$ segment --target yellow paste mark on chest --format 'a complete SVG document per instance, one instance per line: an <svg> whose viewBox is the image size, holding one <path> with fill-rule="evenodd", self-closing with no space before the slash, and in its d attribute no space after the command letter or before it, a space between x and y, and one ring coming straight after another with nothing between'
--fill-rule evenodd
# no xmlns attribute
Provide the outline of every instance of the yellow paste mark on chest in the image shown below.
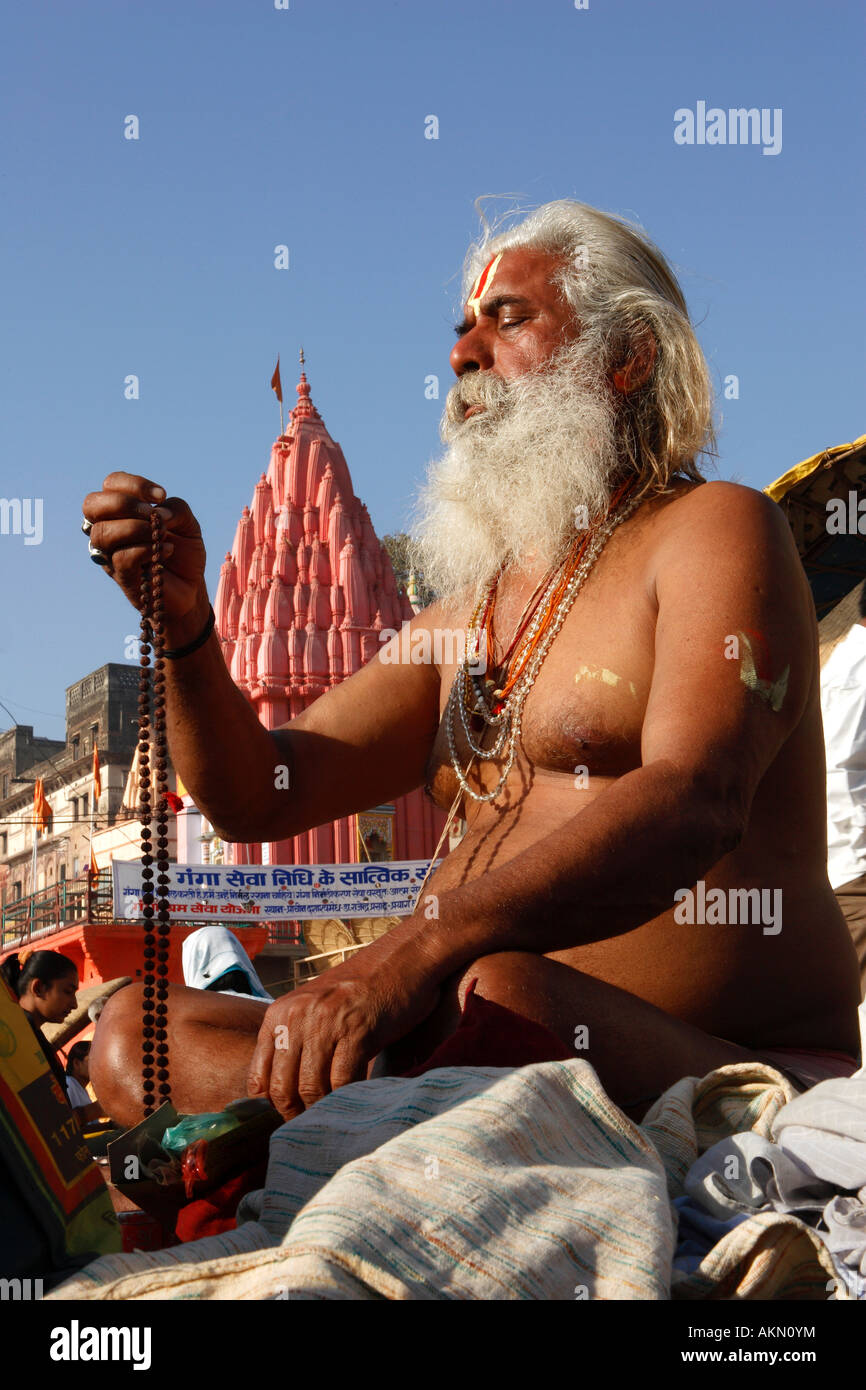
<svg viewBox="0 0 866 1390"><path fill-rule="evenodd" d="M633 698L637 699L637 692L634 682L624 680L624 678L607 668L591 665L582 665L578 670L575 676L575 683L584 680L595 680L614 688L622 685L630 694Z"/></svg>

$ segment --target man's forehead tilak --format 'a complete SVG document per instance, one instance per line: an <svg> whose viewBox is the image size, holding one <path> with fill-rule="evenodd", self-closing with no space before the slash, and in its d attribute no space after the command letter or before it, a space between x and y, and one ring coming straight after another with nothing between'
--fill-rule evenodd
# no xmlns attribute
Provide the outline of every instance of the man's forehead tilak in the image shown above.
<svg viewBox="0 0 866 1390"><path fill-rule="evenodd" d="M502 256L503 252L500 252L490 259L490 260L477 277L471 292L466 302L466 310L474 312L477 319L480 315L480 305L482 297L491 288L497 268Z"/></svg>

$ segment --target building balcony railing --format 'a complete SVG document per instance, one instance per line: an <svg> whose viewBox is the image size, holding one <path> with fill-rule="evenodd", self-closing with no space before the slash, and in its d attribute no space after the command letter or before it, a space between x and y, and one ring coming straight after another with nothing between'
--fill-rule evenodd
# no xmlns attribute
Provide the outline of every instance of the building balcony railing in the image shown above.
<svg viewBox="0 0 866 1390"><path fill-rule="evenodd" d="M61 881L4 906L0 915L0 951L5 951L79 923L102 924L109 925L118 920L114 915L112 877L111 870L102 870L90 883L88 875ZM293 922L267 922L270 942L304 946L301 924ZM204 925L200 922L191 925Z"/></svg>
<svg viewBox="0 0 866 1390"><path fill-rule="evenodd" d="M110 872L98 875L98 881L90 886L87 875L58 882L4 906L0 923L0 949L6 950L13 946L78 923L113 921L113 911Z"/></svg>

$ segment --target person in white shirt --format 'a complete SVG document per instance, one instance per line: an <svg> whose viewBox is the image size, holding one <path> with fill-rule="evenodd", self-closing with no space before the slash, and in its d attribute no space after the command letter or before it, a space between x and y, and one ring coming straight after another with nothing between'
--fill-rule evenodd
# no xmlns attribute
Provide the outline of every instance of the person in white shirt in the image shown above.
<svg viewBox="0 0 866 1390"><path fill-rule="evenodd" d="M866 995L866 587L864 583L859 600L860 618L831 653L821 672L821 701L826 751L828 823L828 876L853 938L860 965L862 990Z"/></svg>
<svg viewBox="0 0 866 1390"><path fill-rule="evenodd" d="M69 1102L82 1124L98 1119L101 1114L101 1108L98 1102L93 1100L86 1089L89 1078L89 1055L92 1043L83 1041L73 1044L67 1055L66 1070L66 1088Z"/></svg>

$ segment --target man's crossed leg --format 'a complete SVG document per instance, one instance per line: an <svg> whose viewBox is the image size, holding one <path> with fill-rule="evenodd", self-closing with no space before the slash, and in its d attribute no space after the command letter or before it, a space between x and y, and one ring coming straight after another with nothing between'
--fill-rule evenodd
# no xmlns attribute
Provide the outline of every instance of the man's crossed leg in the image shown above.
<svg viewBox="0 0 866 1390"><path fill-rule="evenodd" d="M482 957L443 985L437 1007L419 1027L369 1065L378 1074L399 1074L424 1060L456 1029L469 983L476 979L476 993L550 1030L566 1048L574 1048L576 1027L587 1044L573 1054L591 1062L610 1097L635 1119L641 1118L653 1099L684 1075L702 1076L723 1064L761 1060L760 1054L710 1035L623 990L539 954L505 952ZM229 1102L247 1094L247 1076L258 1034L268 1007L264 1002L172 985L168 1008L172 1103L180 1113L201 1113L220 1110ZM118 1124L129 1127L142 1119L141 1046L141 986L134 985L117 992L107 1003L95 1032L89 1070L99 1101Z"/></svg>

